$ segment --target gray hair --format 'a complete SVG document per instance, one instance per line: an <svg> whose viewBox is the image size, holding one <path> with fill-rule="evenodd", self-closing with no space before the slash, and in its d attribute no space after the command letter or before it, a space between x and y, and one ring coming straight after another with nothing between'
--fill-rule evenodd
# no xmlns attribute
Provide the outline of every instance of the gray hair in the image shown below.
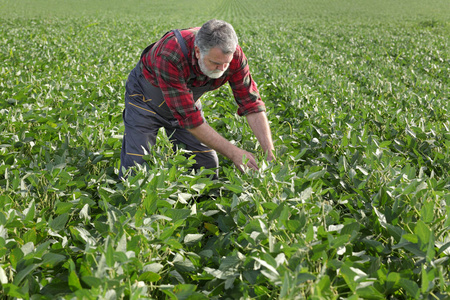
<svg viewBox="0 0 450 300"><path fill-rule="evenodd" d="M230 54L234 53L238 44L238 39L236 34L231 24L224 21L214 19L209 21L202 25L195 38L195 44L199 49L202 55L207 55L212 48L217 47L221 49L224 54Z"/></svg>

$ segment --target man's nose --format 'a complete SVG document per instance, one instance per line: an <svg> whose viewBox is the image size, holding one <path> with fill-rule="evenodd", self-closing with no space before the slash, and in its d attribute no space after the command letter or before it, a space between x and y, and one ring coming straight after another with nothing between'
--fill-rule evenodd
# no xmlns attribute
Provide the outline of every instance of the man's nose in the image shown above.
<svg viewBox="0 0 450 300"><path fill-rule="evenodd" d="M218 70L223 71L227 69L228 65L227 63L219 65L217 67Z"/></svg>

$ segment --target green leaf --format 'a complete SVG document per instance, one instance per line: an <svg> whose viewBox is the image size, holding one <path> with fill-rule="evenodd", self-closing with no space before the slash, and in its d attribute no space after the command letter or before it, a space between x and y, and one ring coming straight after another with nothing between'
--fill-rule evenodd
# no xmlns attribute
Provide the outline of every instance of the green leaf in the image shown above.
<svg viewBox="0 0 450 300"><path fill-rule="evenodd" d="M25 243L29 243L30 242L34 244L36 243L37 238L37 234L35 228L31 228L23 235L23 239Z"/></svg>
<svg viewBox="0 0 450 300"><path fill-rule="evenodd" d="M234 283L236 280L237 276L228 276L228 277L225 281L225 286L224 286L226 290L230 289L234 287Z"/></svg>
<svg viewBox="0 0 450 300"><path fill-rule="evenodd" d="M419 288L417 284L409 279L401 278L399 281L400 286L413 298L416 299L419 297Z"/></svg>
<svg viewBox="0 0 450 300"><path fill-rule="evenodd" d="M426 253L420 249L418 244L416 243L404 242L402 242L398 244L393 246L392 248L395 249L402 248L410 252L419 257L426 257Z"/></svg>
<svg viewBox="0 0 450 300"><path fill-rule="evenodd" d="M419 183L415 178L402 192L402 194L407 195L412 194L416 189L419 184Z"/></svg>
<svg viewBox="0 0 450 300"><path fill-rule="evenodd" d="M158 274L153 272L148 271L143 273L139 276L138 280L142 281L151 282L156 282L160 280L161 278L162 277Z"/></svg>
<svg viewBox="0 0 450 300"><path fill-rule="evenodd" d="M54 219L50 221L49 225L51 229L55 231L56 232L58 232L64 229L65 225L67 222L69 218L69 214L67 213L63 213L65 214L60 215Z"/></svg>
<svg viewBox="0 0 450 300"><path fill-rule="evenodd" d="M207 258L211 258L213 256L214 252L212 250L208 249L206 250L204 250L198 253L201 256Z"/></svg>
<svg viewBox="0 0 450 300"><path fill-rule="evenodd" d="M350 238L350 235L342 235L342 234L336 237L331 240L329 238L329 243L330 247L334 248L338 248L348 243ZM330 234L329 237L331 236Z"/></svg>
<svg viewBox="0 0 450 300"><path fill-rule="evenodd" d="M291 283L291 276L284 276L282 282L282 286L280 292L280 297L281 299L285 298L288 294L288 292L292 284Z"/></svg>
<svg viewBox="0 0 450 300"><path fill-rule="evenodd" d="M193 189L193 190L199 193L202 193L206 186L206 183L197 183L190 187Z"/></svg>
<svg viewBox="0 0 450 300"><path fill-rule="evenodd" d="M13 268L16 268L17 264L24 256L24 254L20 248L16 247L11 251L10 258L11 264Z"/></svg>
<svg viewBox="0 0 450 300"><path fill-rule="evenodd" d="M5 289L6 293L6 295L10 297L14 297L20 299L26 299L28 295L28 291L25 289L28 287L24 286L21 288L16 285L9 283L11 284L6 284L2 287Z"/></svg>
<svg viewBox="0 0 450 300"><path fill-rule="evenodd" d="M441 246L440 247L437 254L438 255L442 254L445 251L450 248L450 242L447 243Z"/></svg>
<svg viewBox="0 0 450 300"><path fill-rule="evenodd" d="M160 272L163 268L164 266L162 264L158 263L152 263L148 265L147 264L144 268L144 271L149 271L155 273L156 273Z"/></svg>
<svg viewBox="0 0 450 300"><path fill-rule="evenodd" d="M289 169L289 165L284 165L282 169L278 171L275 177L276 180L280 182L280 181L284 181L285 179L285 177Z"/></svg>
<svg viewBox="0 0 450 300"><path fill-rule="evenodd" d="M14 277L13 284L15 285L19 285L22 281L28 275L33 271L39 267L39 264L31 264L24 269L17 273L18 274Z"/></svg>
<svg viewBox="0 0 450 300"><path fill-rule="evenodd" d="M318 288L320 292L319 295L323 293L323 294L327 294L329 292L331 284L330 278L328 275L324 275L320 280L317 285L316 288Z"/></svg>
<svg viewBox="0 0 450 300"><path fill-rule="evenodd" d="M187 246L191 246L201 241L204 235L205 234L187 234L184 239L184 242Z"/></svg>
<svg viewBox="0 0 450 300"><path fill-rule="evenodd" d="M308 199L312 196L314 192L313 188L309 187L307 188L300 193L299 199L300 201L304 201Z"/></svg>
<svg viewBox="0 0 450 300"><path fill-rule="evenodd" d="M385 148L392 144L392 141L385 141L379 144L380 149L381 148Z"/></svg>
<svg viewBox="0 0 450 300"><path fill-rule="evenodd" d="M284 207L279 217L277 218L279 222L283 223L287 221L291 214L291 210L288 206L284 206Z"/></svg>
<svg viewBox="0 0 450 300"><path fill-rule="evenodd" d="M111 242L109 242L108 244L107 242L106 257L106 263L109 267L113 268L115 264L114 255L114 250Z"/></svg>
<svg viewBox="0 0 450 300"><path fill-rule="evenodd" d="M448 206L446 207L447 213L446 220L444 224L445 225L443 226L448 228L450 225L450 206Z"/></svg>
<svg viewBox="0 0 450 300"><path fill-rule="evenodd" d="M308 273L299 273L296 277L296 281L295 281L297 285L301 284L308 281L315 281L317 279L315 275Z"/></svg>
<svg viewBox="0 0 450 300"><path fill-rule="evenodd" d="M308 244L309 243L312 241L313 241L314 235L314 228L313 224L309 224L306 235L305 240Z"/></svg>
<svg viewBox="0 0 450 300"><path fill-rule="evenodd" d="M173 292L176 296L176 300L200 300L207 299L206 297L200 294L195 292L197 286L192 284L179 284L174 287Z"/></svg>
<svg viewBox="0 0 450 300"><path fill-rule="evenodd" d="M427 262L429 263L433 261L434 260L435 252L436 254L435 247L435 241L433 233L430 237L430 239L428 242L426 250L426 254Z"/></svg>
<svg viewBox="0 0 450 300"><path fill-rule="evenodd" d="M391 225L392 224L387 224L386 227L389 233L395 240L395 241L399 242L401 238L403 233L404 233L403 229L397 226Z"/></svg>
<svg viewBox="0 0 450 300"><path fill-rule="evenodd" d="M254 289L256 295L257 295L256 299L260 299L269 294L270 294L270 292L267 287L260 285L256 285Z"/></svg>
<svg viewBox="0 0 450 300"><path fill-rule="evenodd" d="M403 233L402 238L412 243L418 243L419 241L419 239L417 235L415 234L404 234Z"/></svg>
<svg viewBox="0 0 450 300"><path fill-rule="evenodd" d="M286 224L289 231L293 233L300 233L301 229L303 228L304 224L303 224L298 220L287 220Z"/></svg>
<svg viewBox="0 0 450 300"><path fill-rule="evenodd" d="M83 276L82 275L81 280L92 288L96 288L100 287L101 284L102 286L102 280L99 278L92 276Z"/></svg>
<svg viewBox="0 0 450 300"><path fill-rule="evenodd" d="M284 208L284 202L281 202L276 208L276 209L269 213L269 221L272 221L279 218Z"/></svg>
<svg viewBox="0 0 450 300"><path fill-rule="evenodd" d="M129 260L125 252L121 252L115 251L114 254L114 259L117 263L122 264L128 262Z"/></svg>
<svg viewBox="0 0 450 300"><path fill-rule="evenodd" d="M422 294L424 294L428 291L429 287L430 281L428 277L428 274L426 270L425 265L422 265L421 276L421 290Z"/></svg>
<svg viewBox="0 0 450 300"><path fill-rule="evenodd" d="M241 194L243 192L243 188L240 186L232 184L224 184L224 187L230 191L236 194Z"/></svg>
<svg viewBox="0 0 450 300"><path fill-rule="evenodd" d="M344 235L346 234L350 235L354 232L359 232L360 228L360 224L356 222L355 222L344 225L344 226L341 230L340 234Z"/></svg>
<svg viewBox="0 0 450 300"><path fill-rule="evenodd" d="M51 282L43 287L40 292L44 295L48 297L54 297L54 295L63 294L69 294L72 292L70 288L69 287L67 282L57 282L55 283Z"/></svg>
<svg viewBox="0 0 450 300"><path fill-rule="evenodd" d="M228 271L236 266L241 263L241 260L235 255L231 256L229 256L223 259L220 264L219 269L219 270L224 271Z"/></svg>
<svg viewBox="0 0 450 300"><path fill-rule="evenodd" d="M46 253L52 243L51 241L47 241L45 242L40 244L36 247L35 252L35 257L40 258Z"/></svg>
<svg viewBox="0 0 450 300"><path fill-rule="evenodd" d="M35 202L33 199L29 205L29 206L26 211L26 215L24 221L27 222L32 221L34 219L35 215Z"/></svg>
<svg viewBox="0 0 450 300"><path fill-rule="evenodd" d="M272 273L278 277L279 275L279 274L275 267L270 264L264 260L260 259L261 258L254 257L253 259L266 268Z"/></svg>
<svg viewBox="0 0 450 300"><path fill-rule="evenodd" d="M80 283L79 279L75 271L76 270L71 270L73 271L70 271L68 279L68 283L71 290L74 291L81 289L82 289L82 287Z"/></svg>
<svg viewBox="0 0 450 300"><path fill-rule="evenodd" d="M428 223L432 223L434 219L435 215L434 214L434 202L432 201L426 201L422 206L420 213L420 217L423 222Z"/></svg>
<svg viewBox="0 0 450 300"><path fill-rule="evenodd" d="M174 226L168 226L170 227L166 227L162 233L161 233L159 237L161 240L165 240L172 236L176 229L176 227Z"/></svg>
<svg viewBox="0 0 450 300"><path fill-rule="evenodd" d="M157 193L148 193L146 197L143 201L143 204L145 208L148 215L154 215L157 209L158 200L157 202L158 196L157 198Z"/></svg>
<svg viewBox="0 0 450 300"><path fill-rule="evenodd" d="M327 171L324 169L316 172L314 172L308 175L307 179L313 180L321 178L325 175Z"/></svg>
<svg viewBox="0 0 450 300"><path fill-rule="evenodd" d="M341 266L340 273L342 277L343 277L348 287L354 292L356 291L356 288L357 284L355 280L354 279L356 275L354 271L353 271L347 266L343 266L342 268Z"/></svg>
<svg viewBox="0 0 450 300"><path fill-rule="evenodd" d="M374 240L368 239L363 239L362 242L371 249L375 250L376 252L381 253L385 250L385 246L380 242Z"/></svg>
<svg viewBox="0 0 450 300"><path fill-rule="evenodd" d="M207 230L215 235L218 235L219 233L219 229L216 225L208 223L205 223L204 226Z"/></svg>
<svg viewBox="0 0 450 300"><path fill-rule="evenodd" d="M426 250L427 252L428 244L431 242L435 242L432 240L432 236L431 231L427 225L421 220L419 220L416 225L414 231L418 238L419 245L421 250L425 252Z"/></svg>
<svg viewBox="0 0 450 300"><path fill-rule="evenodd" d="M65 214L63 213L68 213L74 206L74 204L73 203L65 202L60 202L56 204L56 209L55 213L58 215Z"/></svg>
<svg viewBox="0 0 450 300"><path fill-rule="evenodd" d="M179 193L178 195L178 199L180 202L180 203L184 204L188 204L188 202L192 197L194 195L187 193Z"/></svg>
<svg viewBox="0 0 450 300"><path fill-rule="evenodd" d="M184 220L191 214L191 210L189 209L169 209L166 211L166 215L171 218L173 222L179 221L180 220Z"/></svg>
<svg viewBox="0 0 450 300"><path fill-rule="evenodd" d="M134 216L135 220L135 224L137 227L141 227L143 224L144 219L146 211L140 207L137 210L135 215Z"/></svg>
<svg viewBox="0 0 450 300"><path fill-rule="evenodd" d="M391 272L390 274L389 272L386 282L386 289L390 292L388 293L392 293L400 288L400 284L401 278L400 274L395 272Z"/></svg>
<svg viewBox="0 0 450 300"><path fill-rule="evenodd" d="M125 253L127 250L127 237L124 233L117 243L116 249L116 252L120 252Z"/></svg>
<svg viewBox="0 0 450 300"><path fill-rule="evenodd" d="M66 256L64 255L53 253L47 253L42 256L42 266L46 267L47 268L53 268L60 263L66 260Z"/></svg>
<svg viewBox="0 0 450 300"><path fill-rule="evenodd" d="M357 288L356 293L358 297L358 299L377 299L381 300L386 299L386 295L385 295L379 291L372 285L366 285L371 283L365 282L363 286Z"/></svg>
<svg viewBox="0 0 450 300"><path fill-rule="evenodd" d="M174 265L177 270L181 272L194 272L196 269L192 262L186 257L184 257L179 254L177 254L174 259L173 262Z"/></svg>
<svg viewBox="0 0 450 300"><path fill-rule="evenodd" d="M169 238L164 240L164 244L169 245L172 250L183 249L183 246L177 239L170 237Z"/></svg>

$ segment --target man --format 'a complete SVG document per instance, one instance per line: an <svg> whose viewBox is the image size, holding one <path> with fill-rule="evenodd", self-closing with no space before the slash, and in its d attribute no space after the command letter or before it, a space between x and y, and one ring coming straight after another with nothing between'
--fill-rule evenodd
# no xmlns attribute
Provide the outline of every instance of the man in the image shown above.
<svg viewBox="0 0 450 300"><path fill-rule="evenodd" d="M250 73L246 58L238 43L236 34L232 26L224 21L210 20L200 28L192 28L180 31L176 30L166 33L160 40L146 48L142 54L139 62L129 75L126 85L125 101L126 105L123 114L125 129L122 148L120 175L121 179L124 170L134 165L144 163L143 156L148 147L155 144L158 131L162 126L173 144L182 144L195 155L196 163L193 168L204 167L214 169L218 175L218 160L216 151L229 158L241 171L245 157L249 168L258 169L257 162L252 154L230 143L205 122L199 97L204 93L218 88L227 82L229 83L238 106L238 114L246 117L250 127L258 140L269 161L274 159L272 138L265 111L265 107Z"/></svg>

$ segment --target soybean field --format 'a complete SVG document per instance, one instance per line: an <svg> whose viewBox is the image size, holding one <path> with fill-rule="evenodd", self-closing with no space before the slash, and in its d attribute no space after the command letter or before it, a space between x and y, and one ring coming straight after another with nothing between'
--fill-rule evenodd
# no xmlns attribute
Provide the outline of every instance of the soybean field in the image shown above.
<svg viewBox="0 0 450 300"><path fill-rule="evenodd" d="M79 0L4 0L0 1L0 299L448 299L450 295L450 6L449 0L372 0L258 0L177 1L171 0ZM225 20L234 26L267 110L275 146L276 161L268 163L245 119L236 115L237 106L228 85L202 96L205 117L210 125L234 144L256 154L260 170L239 172L230 160L220 155L219 180L211 180L211 170L192 171L194 156L181 149L173 149L162 131L148 156L148 169L136 167L135 174L124 180L118 180L123 124L125 80L145 47L171 29L198 26L213 18Z"/></svg>

